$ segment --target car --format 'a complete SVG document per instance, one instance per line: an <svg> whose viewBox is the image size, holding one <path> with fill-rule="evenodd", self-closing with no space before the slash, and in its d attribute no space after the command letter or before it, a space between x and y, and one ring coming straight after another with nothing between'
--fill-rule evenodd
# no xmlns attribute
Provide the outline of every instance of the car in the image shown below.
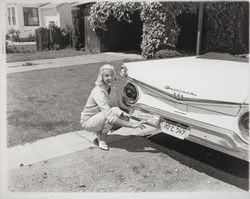
<svg viewBox="0 0 250 199"><path fill-rule="evenodd" d="M224 153L249 162L249 75L249 68L248 57L234 56L222 53L208 53L201 56L179 57L165 59L147 60L125 63L121 66L120 75L127 78L123 88L123 93L119 101L119 107L130 113L132 118L139 120L144 120L159 131L183 140L188 140Z"/></svg>

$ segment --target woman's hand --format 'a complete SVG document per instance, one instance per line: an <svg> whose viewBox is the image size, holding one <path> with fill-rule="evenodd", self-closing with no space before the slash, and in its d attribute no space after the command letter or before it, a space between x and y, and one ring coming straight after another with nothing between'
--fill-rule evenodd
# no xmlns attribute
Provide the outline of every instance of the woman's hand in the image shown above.
<svg viewBox="0 0 250 199"><path fill-rule="evenodd" d="M137 122L134 124L133 124L132 128L139 128L143 129L146 128L144 124L146 124L146 121L144 120L140 120L142 121Z"/></svg>
<svg viewBox="0 0 250 199"><path fill-rule="evenodd" d="M129 114L125 112L123 112L123 116L125 117L129 117L130 119L130 114Z"/></svg>
<svg viewBox="0 0 250 199"><path fill-rule="evenodd" d="M130 114L129 114L125 112L124 113L123 111L122 116L126 121L129 121L130 117L131 117Z"/></svg>

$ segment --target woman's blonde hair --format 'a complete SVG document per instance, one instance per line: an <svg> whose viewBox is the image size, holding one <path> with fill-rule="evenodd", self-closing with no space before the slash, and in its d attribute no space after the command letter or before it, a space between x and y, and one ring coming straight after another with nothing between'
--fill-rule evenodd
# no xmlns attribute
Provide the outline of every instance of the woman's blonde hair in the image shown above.
<svg viewBox="0 0 250 199"><path fill-rule="evenodd" d="M105 64L100 68L99 73L97 79L95 82L95 85L99 86L104 84L103 79L103 75L105 71L112 71L114 75L115 81L117 78L117 77L113 66L109 64Z"/></svg>

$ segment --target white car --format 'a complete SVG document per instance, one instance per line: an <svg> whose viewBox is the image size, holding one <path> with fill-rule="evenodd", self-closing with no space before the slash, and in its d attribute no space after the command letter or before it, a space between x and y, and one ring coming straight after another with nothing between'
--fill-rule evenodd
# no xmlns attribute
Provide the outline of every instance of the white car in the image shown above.
<svg viewBox="0 0 250 199"><path fill-rule="evenodd" d="M231 56L227 54L221 56L228 59L232 58L237 61L210 59L210 55L214 55L218 58L220 54L211 53L201 57L187 57L152 60L124 63L120 71L121 75L127 77L128 79L125 85L120 107L128 111L135 119L142 120L146 120L149 125L156 127L160 131L180 139L186 139L225 153L241 159L249 161L249 100L248 96L249 92L249 64L246 59Z"/></svg>

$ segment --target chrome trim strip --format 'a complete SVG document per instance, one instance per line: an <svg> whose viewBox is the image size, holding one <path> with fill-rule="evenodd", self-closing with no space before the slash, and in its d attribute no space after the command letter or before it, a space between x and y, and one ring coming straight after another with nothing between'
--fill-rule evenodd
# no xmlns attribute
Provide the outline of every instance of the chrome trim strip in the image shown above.
<svg viewBox="0 0 250 199"><path fill-rule="evenodd" d="M134 82L138 82L138 84L142 90L143 91L147 94L151 96L153 96L165 101L165 100L169 100L169 101L185 105L190 106L201 109L218 113L233 116L237 116L240 110L240 104L234 103L230 103L217 101L209 100L200 100L189 98L184 98L190 100L179 99L179 100L171 96L170 94L159 89L149 85L141 82L137 80L133 79L133 81L129 81L135 84L137 84ZM201 106L209 105L219 106L231 106L229 107L230 108L226 107L226 109L234 108L239 110L232 111L234 110L228 111L222 111L206 108Z"/></svg>
<svg viewBox="0 0 250 199"><path fill-rule="evenodd" d="M142 82L136 79L129 77L128 78L135 83L136 82L137 82L143 86L141 87L146 87L150 89L150 90L152 89L161 93L162 94L166 95L171 98L172 101L180 103L180 102L189 103L197 102L206 103L222 104L235 105L240 105L241 103L228 102L224 101L220 101L210 100L203 99L187 98L177 98L173 95L162 90L145 83Z"/></svg>
<svg viewBox="0 0 250 199"><path fill-rule="evenodd" d="M202 139L198 137L196 137L192 135L190 135L188 140L189 140L195 143L200 144L202 145L227 154L243 160L245 160L249 162L249 151L245 149L240 148L239 147L237 151L233 150L230 150L222 145L215 144L212 142L206 139Z"/></svg>
<svg viewBox="0 0 250 199"><path fill-rule="evenodd" d="M133 105L132 108L137 108L143 110L147 110L144 112L148 112L152 114L157 114L163 117L167 118L171 120L174 120L181 123L191 127L202 131L207 133L212 134L217 136L219 134L216 132L220 132L224 138L229 137L229 135L234 142L242 143L242 145L244 148L248 148L249 147L248 143L244 140L243 140L238 136L234 132L227 129L220 128L213 125L212 125L195 120L191 119L185 117L180 115L176 115L172 113L168 112L152 107L142 104L135 104L137 105Z"/></svg>

